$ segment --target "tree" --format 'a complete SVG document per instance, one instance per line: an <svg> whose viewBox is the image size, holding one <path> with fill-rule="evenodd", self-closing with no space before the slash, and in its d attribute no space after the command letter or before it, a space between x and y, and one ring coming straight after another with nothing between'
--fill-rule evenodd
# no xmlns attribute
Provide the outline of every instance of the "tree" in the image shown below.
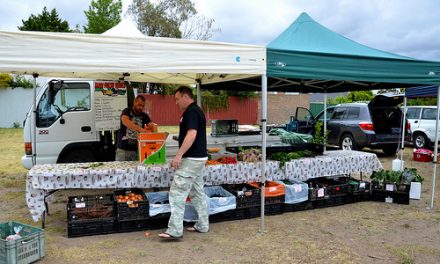
<svg viewBox="0 0 440 264"><path fill-rule="evenodd" d="M84 11L88 21L87 25L83 27L85 33L92 33L99 34L104 32L118 24L121 20L122 6L122 0L92 0L90 5L88 11Z"/></svg>
<svg viewBox="0 0 440 264"><path fill-rule="evenodd" d="M329 98L328 100L328 104L334 104L347 103L361 101L370 101L374 96L372 91L354 91L348 93L347 96L338 96L334 98Z"/></svg>
<svg viewBox="0 0 440 264"><path fill-rule="evenodd" d="M7 87L15 88L19 87L26 88L33 88L33 82L21 75L16 75L15 77L10 74L4 73L0 73L0 89L3 88L9 88Z"/></svg>
<svg viewBox="0 0 440 264"><path fill-rule="evenodd" d="M11 82L13 81L13 77L9 74L5 73L0 73L0 88L5 88L10 87Z"/></svg>
<svg viewBox="0 0 440 264"><path fill-rule="evenodd" d="M203 40L209 39L214 31L220 30L212 28L214 20L205 18L202 16L197 15L198 13L193 3L189 0L160 0L154 3L148 0L133 0L133 3L129 7L128 11L135 19L141 32L149 36L161 37L188 38Z"/></svg>
<svg viewBox="0 0 440 264"><path fill-rule="evenodd" d="M27 20L22 20L23 25L18 27L19 30L24 31L34 31L55 32L71 32L68 22L65 20L61 20L58 16L58 14L55 8L49 13L46 7L44 7L42 13L36 16L32 14Z"/></svg>

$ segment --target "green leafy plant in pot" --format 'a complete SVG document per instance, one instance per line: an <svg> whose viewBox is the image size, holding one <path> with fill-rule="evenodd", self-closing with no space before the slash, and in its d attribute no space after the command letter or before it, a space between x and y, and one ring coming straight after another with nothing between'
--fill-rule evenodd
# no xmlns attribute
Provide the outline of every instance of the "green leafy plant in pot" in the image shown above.
<svg viewBox="0 0 440 264"><path fill-rule="evenodd" d="M315 129L315 134L314 132L312 143L314 144L321 149L323 149L323 146L328 142L328 138L330 131L331 130L326 130L324 134L323 128L324 124L322 121L317 121L314 127Z"/></svg>

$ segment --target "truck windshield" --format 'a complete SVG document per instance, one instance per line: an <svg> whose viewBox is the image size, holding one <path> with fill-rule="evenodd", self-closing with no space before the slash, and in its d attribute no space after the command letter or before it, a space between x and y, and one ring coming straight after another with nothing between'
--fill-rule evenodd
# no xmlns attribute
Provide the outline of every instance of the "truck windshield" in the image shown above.
<svg viewBox="0 0 440 264"><path fill-rule="evenodd" d="M56 91L53 96L52 94L53 100L50 99L50 93L48 87L40 99L37 109L37 127L49 127L60 117L66 112L79 111L87 111L91 109L91 104L90 87L89 83L64 83L60 89Z"/></svg>

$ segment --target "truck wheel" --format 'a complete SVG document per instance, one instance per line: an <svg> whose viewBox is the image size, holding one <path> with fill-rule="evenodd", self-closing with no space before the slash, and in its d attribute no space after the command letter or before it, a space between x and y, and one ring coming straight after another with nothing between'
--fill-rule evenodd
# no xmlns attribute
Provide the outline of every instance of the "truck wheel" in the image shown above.
<svg viewBox="0 0 440 264"><path fill-rule="evenodd" d="M413 143L415 148L425 148L429 145L429 141L425 134L421 133L417 133L413 135Z"/></svg>
<svg viewBox="0 0 440 264"><path fill-rule="evenodd" d="M350 134L344 134L341 139L340 142L340 148L343 150L357 150L357 146L353 138Z"/></svg>
<svg viewBox="0 0 440 264"><path fill-rule="evenodd" d="M75 163L88 162L92 162L96 161L96 159L92 152L88 150L75 150L67 153L61 158L59 163Z"/></svg>

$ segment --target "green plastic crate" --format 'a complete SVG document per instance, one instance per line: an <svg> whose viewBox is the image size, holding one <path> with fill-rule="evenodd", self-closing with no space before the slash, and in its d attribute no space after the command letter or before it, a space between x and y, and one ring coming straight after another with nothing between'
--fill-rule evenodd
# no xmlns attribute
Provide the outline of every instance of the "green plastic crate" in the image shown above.
<svg viewBox="0 0 440 264"><path fill-rule="evenodd" d="M31 263L37 261L43 257L44 257L45 253L44 230L28 225L12 221L0 223L0 264L18 264ZM22 238L14 241L6 241L7 236L15 234L14 229L15 226L23 226L20 234Z"/></svg>

